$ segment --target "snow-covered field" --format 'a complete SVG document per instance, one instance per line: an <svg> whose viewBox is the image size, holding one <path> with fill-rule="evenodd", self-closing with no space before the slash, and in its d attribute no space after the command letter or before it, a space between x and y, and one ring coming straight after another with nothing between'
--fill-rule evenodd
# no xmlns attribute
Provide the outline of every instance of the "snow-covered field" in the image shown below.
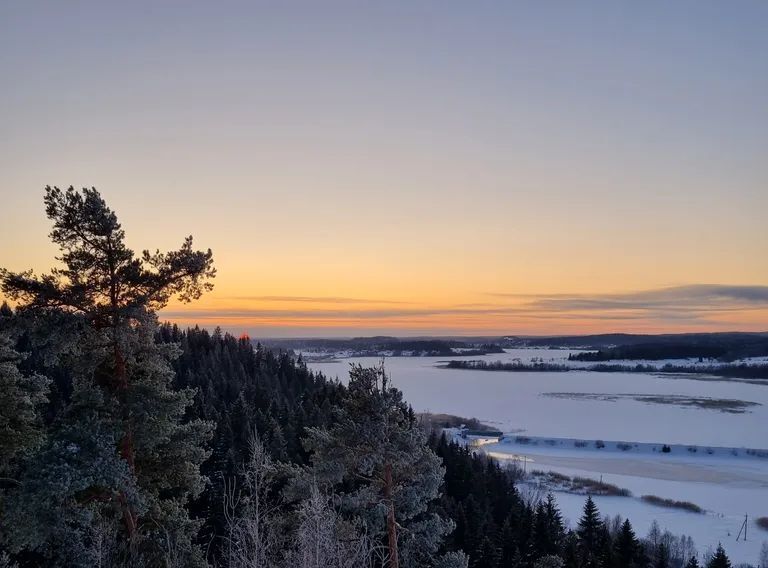
<svg viewBox="0 0 768 568"><path fill-rule="evenodd" d="M528 437L615 440L652 445L670 444L673 450L669 455L649 450L615 451L577 449L570 446L499 444L482 447L493 454L522 454L532 461L526 466L598 479L629 489L635 497L598 497L596 501L603 514L628 516L643 535L654 519L674 533L692 535L701 553L721 541L735 562L756 562L762 540L768 540L768 533L750 524L747 543L735 541L743 516L768 516L768 459L717 451L707 454L706 447L768 449L768 386L724 381L708 381L637 373L551 372L497 372L440 368L441 358L388 358L385 363L395 385L399 387L415 410L474 417L505 432ZM710 409L644 402L629 394L662 397L727 399L757 403L739 414ZM521 349L469 359L510 361L540 359L546 362L563 362L571 350ZM377 357L310 363L310 368L345 381L350 363L377 364ZM708 511L704 515L649 505L637 497L647 494L694 502ZM559 492L556 497L566 517L577 521L585 497ZM554 397L547 393L575 393L574 397ZM702 448L695 454L683 449L693 444Z"/></svg>
<svg viewBox="0 0 768 568"><path fill-rule="evenodd" d="M417 411L429 411L477 418L506 432L519 431L535 436L625 440L635 442L652 442L761 448L768 445L768 386L722 381L702 381L689 378L633 373L598 373L583 371L557 372L499 372L441 368L442 359L435 357L398 357L385 360L392 379ZM641 402L627 395L655 395L737 400L758 403L742 413L729 413L675 405ZM569 350L519 349L500 354L465 358L471 360L510 361L518 358L528 362L533 358L565 360ZM346 380L350 362L373 365L380 361L377 357L310 363L310 367L331 376ZM582 398L554 397L551 393L572 393ZM626 395L613 399L589 395Z"/></svg>
<svg viewBox="0 0 768 568"><path fill-rule="evenodd" d="M756 517L763 515L768 507L768 457L758 457L739 448L697 447L694 453L691 446L671 445L669 453L661 452L663 444L642 444L625 451L618 449L615 442L601 440L602 448L598 449L593 440L580 449L574 446L574 440L526 439L513 436L504 442L484 445L482 449L500 460L511 460L529 470L555 471L570 476L581 476L603 481L631 491L632 497L594 497L603 515L629 517L640 534L646 534L654 518L662 528L691 536L701 552L721 541L735 562L757 562L762 540L768 540L768 534L751 524ZM664 498L695 503L706 511L704 515L647 504L639 498L644 495L654 495ZM565 516L574 522L580 517L584 496L558 492L557 500ZM748 539L735 541L746 513L751 520L748 525Z"/></svg>

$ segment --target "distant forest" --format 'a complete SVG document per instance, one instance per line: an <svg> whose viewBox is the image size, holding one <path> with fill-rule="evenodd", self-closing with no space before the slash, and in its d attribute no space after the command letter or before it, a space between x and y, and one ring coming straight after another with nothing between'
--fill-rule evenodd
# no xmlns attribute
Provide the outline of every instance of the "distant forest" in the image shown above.
<svg viewBox="0 0 768 568"><path fill-rule="evenodd" d="M569 359L582 361L639 360L656 360L689 358L712 359L727 362L749 357L759 357L768 356L768 337L760 335L735 336L731 335L723 336L718 334L699 339L692 339L688 341L666 342L653 342L630 345L622 345L599 350L594 352L577 353L569 355Z"/></svg>
<svg viewBox="0 0 768 568"><path fill-rule="evenodd" d="M376 336L346 339L273 339L264 341L266 346L279 349L296 350L315 350L329 353L350 352L357 356L379 356L386 353L392 356L432 356L479 355L505 352L499 344L479 341L475 342L446 339L430 338L401 338L386 336Z"/></svg>
<svg viewBox="0 0 768 568"><path fill-rule="evenodd" d="M507 347L562 347L591 350L595 353L572 354L571 359L585 361L606 361L617 359L640 360L656 360L682 358L716 359L729 362L742 358L768 356L768 333L753 333L728 332L724 333L698 333L655 335L611 334L580 336L521 338L507 337L503 344Z"/></svg>

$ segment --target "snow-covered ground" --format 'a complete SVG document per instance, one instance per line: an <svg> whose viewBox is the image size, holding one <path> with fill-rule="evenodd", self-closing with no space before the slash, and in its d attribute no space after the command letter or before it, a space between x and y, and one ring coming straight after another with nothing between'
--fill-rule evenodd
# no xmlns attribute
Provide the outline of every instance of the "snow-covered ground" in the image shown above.
<svg viewBox="0 0 768 568"><path fill-rule="evenodd" d="M628 516L642 535L654 519L674 533L692 535L701 553L721 541L734 561L756 563L761 544L768 535L750 523L747 543L735 541L743 516L768 516L768 459L748 456L742 448L768 449L768 386L724 381L709 381L635 373L553 372L496 372L439 368L441 358L392 358L385 361L393 381L417 411L428 411L476 418L503 431L531 438L569 440L556 445L503 443L486 445L481 449L500 455L526 455L527 467L595 478L631 490L635 497L598 497L596 501L603 514ZM757 403L739 414L710 409L644 402L626 394L738 400ZM564 362L573 350L521 349L466 359L481 360ZM704 515L649 505L638 498L646 494L693 502L708 510ZM378 363L377 357L329 362L310 363L310 367L329 376L346 380L350 362L372 365ZM574 522L579 518L585 497L559 492L556 497L566 517ZM599 450L594 447L574 448L573 438L590 441L605 440L606 447ZM622 452L606 440L624 440L639 446ZM546 393L577 393L577 397L552 397ZM663 453L657 448L670 444L671 453ZM594 394L623 396L590 397ZM698 446L696 454L686 448Z"/></svg>
<svg viewBox="0 0 768 568"><path fill-rule="evenodd" d="M522 431L527 435L551 437L575 437L589 439L619 439L637 442L652 442L760 448L767 445L765 430L768 423L768 387L764 385L722 381L702 381L691 378L632 373L599 373L584 371L558 372L499 372L440 368L443 359L436 357L404 358L387 358L386 365L394 384L400 388L414 409L476 418L505 432ZM729 413L708 409L642 402L629 395L671 396L738 400L757 403L742 413ZM567 358L569 350L517 349L505 353L465 358L490 361L541 358ZM372 357L309 363L310 368L346 381L350 362L372 365L378 364L379 358ZM581 397L551 396L551 393L573 393ZM607 394L625 395L614 398L590 396Z"/></svg>
<svg viewBox="0 0 768 568"><path fill-rule="evenodd" d="M541 470L601 480L632 492L632 497L594 497L603 515L629 517L639 534L646 534L654 518L663 529L692 536L701 553L720 542L725 546L733 561L756 563L763 540L768 542L768 535L753 524L755 518L766 514L768 507L768 458L755 456L739 448L697 448L696 452L689 451L687 446L670 446L670 453L661 452L662 444L643 444L625 451L618 449L615 442L601 441L606 446L599 450L593 441L580 448L573 447L574 440L553 440L541 439L518 443L514 436L504 442L482 446L482 450L501 460L510 460L530 471ZM695 503L706 511L704 515L647 504L639 498L644 495L654 495L664 498ZM584 502L584 496L557 491L557 501L564 514L573 524L579 519ZM747 541L736 539L746 514L749 519Z"/></svg>

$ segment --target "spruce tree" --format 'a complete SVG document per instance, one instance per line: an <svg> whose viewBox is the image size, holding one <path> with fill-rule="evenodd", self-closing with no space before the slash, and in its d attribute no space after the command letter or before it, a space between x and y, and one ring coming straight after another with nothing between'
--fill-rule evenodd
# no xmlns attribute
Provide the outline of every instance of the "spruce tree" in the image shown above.
<svg viewBox="0 0 768 568"><path fill-rule="evenodd" d="M157 324L155 313L174 296L184 302L196 299L212 287L209 279L215 276L211 252L194 251L189 236L179 250L167 253L145 251L138 257L125 245L125 232L96 189L69 190L47 187L45 197L46 212L53 225L51 240L61 249L60 266L44 276L0 270L0 284L5 295L18 302L17 315L30 326L32 339L58 333L52 364L66 368L72 378L70 403L53 424L47 443L29 465L19 490L9 500L8 515L12 547L38 551L56 565L92 565L96 563L194 566L202 562L200 552L191 544L199 523L190 519L184 505L204 487L198 468L207 455L203 447L211 428L201 421L183 422L183 417L192 400L192 390L171 390L173 374L170 362L180 353L175 345L155 343Z"/></svg>
<svg viewBox="0 0 768 568"><path fill-rule="evenodd" d="M556 556L561 553L564 536L564 527L561 514L558 509L553 495L549 493L546 500L539 502L536 508L535 517L533 528L533 549L535 557L552 556Z"/></svg>
<svg viewBox="0 0 768 568"><path fill-rule="evenodd" d="M721 544L719 544L715 552L707 564L707 568L731 568L731 563L723 548Z"/></svg>
<svg viewBox="0 0 768 568"><path fill-rule="evenodd" d="M579 555L582 567L596 567L601 565L601 561L603 538L603 524L597 508L590 495L585 504L582 516L578 524L576 532L578 540Z"/></svg>
<svg viewBox="0 0 768 568"><path fill-rule="evenodd" d="M639 544L633 529L629 520L625 519L614 542L614 560L616 568L623 567L629 567L635 564L637 557Z"/></svg>
<svg viewBox="0 0 768 568"><path fill-rule="evenodd" d="M699 568L700 565L696 556L692 556L688 561L685 566L685 568Z"/></svg>

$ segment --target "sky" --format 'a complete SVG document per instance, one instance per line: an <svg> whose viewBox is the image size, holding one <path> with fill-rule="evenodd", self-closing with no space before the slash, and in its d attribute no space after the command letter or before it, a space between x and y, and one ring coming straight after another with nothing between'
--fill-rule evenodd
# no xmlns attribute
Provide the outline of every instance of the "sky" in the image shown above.
<svg viewBox="0 0 768 568"><path fill-rule="evenodd" d="M0 0L0 267L43 272L55 264L41 199L45 185L96 187L120 217L133 249L173 249L190 233L200 248L212 248L218 270L215 291L192 305L170 304L161 316L177 322L249 332L252 336L455 335L768 330L768 1L532 1L224 2L49 2Z"/></svg>

